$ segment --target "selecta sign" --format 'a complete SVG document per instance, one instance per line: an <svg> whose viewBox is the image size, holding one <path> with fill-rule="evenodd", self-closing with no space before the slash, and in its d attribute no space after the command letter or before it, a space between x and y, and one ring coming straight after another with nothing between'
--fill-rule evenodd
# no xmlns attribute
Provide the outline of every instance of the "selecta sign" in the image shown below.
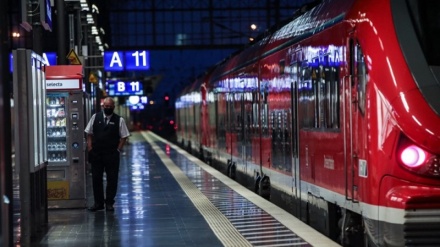
<svg viewBox="0 0 440 247"><path fill-rule="evenodd" d="M149 52L144 50L140 51L104 51L104 71L115 71L136 70L149 70L150 66L149 59Z"/></svg>

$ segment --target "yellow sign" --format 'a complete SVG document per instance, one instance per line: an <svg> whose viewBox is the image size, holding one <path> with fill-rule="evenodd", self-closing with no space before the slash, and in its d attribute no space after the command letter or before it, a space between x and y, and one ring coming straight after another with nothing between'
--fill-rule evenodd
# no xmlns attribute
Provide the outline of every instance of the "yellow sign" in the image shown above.
<svg viewBox="0 0 440 247"><path fill-rule="evenodd" d="M74 49L71 49L67 56L67 58L69 61L71 65L81 65L81 60L80 62L79 58L75 52Z"/></svg>
<svg viewBox="0 0 440 247"><path fill-rule="evenodd" d="M69 194L69 185L70 185L68 181L48 181L47 184L47 196L48 200L58 200L69 199L70 195Z"/></svg>
<svg viewBox="0 0 440 247"><path fill-rule="evenodd" d="M89 78L89 82L95 84L99 83L98 82L97 77L94 75L96 74L90 73Z"/></svg>

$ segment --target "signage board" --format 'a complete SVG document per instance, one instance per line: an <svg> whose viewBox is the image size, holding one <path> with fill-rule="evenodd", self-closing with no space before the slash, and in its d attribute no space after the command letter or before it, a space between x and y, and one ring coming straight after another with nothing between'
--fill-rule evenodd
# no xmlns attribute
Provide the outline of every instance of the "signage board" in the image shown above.
<svg viewBox="0 0 440 247"><path fill-rule="evenodd" d="M143 87L143 83L139 81L107 81L106 84L106 91L109 97L110 96L129 96L142 95L144 94Z"/></svg>
<svg viewBox="0 0 440 247"><path fill-rule="evenodd" d="M127 70L148 70L149 68L149 52L144 50L145 51L129 51L125 52L126 71Z"/></svg>
<svg viewBox="0 0 440 247"><path fill-rule="evenodd" d="M81 84L80 79L46 79L46 89L49 90L66 90L77 89L81 89Z"/></svg>
<svg viewBox="0 0 440 247"><path fill-rule="evenodd" d="M42 53L43 64L49 66L56 65L57 63L57 56L55 52L46 52ZM12 74L13 70L13 56L11 52L10 54L10 71Z"/></svg>
<svg viewBox="0 0 440 247"><path fill-rule="evenodd" d="M45 30L52 31L52 16L51 1L49 0L39 0L40 8L40 21Z"/></svg>
<svg viewBox="0 0 440 247"><path fill-rule="evenodd" d="M103 59L104 61L104 70L109 71L123 71L124 69L123 57L124 58L123 52L119 51L106 51L105 50Z"/></svg>
<svg viewBox="0 0 440 247"><path fill-rule="evenodd" d="M149 70L150 66L149 57L149 51L141 50L135 50L131 51L104 51L104 70L109 71L114 71L135 70Z"/></svg>
<svg viewBox="0 0 440 247"><path fill-rule="evenodd" d="M81 65L81 62L79 58L74 50L75 49L71 49L67 56L66 57L69 61L71 65Z"/></svg>

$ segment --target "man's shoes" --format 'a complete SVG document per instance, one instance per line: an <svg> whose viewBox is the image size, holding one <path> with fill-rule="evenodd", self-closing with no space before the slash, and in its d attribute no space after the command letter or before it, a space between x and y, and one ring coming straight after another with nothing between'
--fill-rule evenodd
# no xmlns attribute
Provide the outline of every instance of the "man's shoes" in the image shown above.
<svg viewBox="0 0 440 247"><path fill-rule="evenodd" d="M107 204L106 207L106 211L112 211L110 212L114 211L114 209L113 205Z"/></svg>
<svg viewBox="0 0 440 247"><path fill-rule="evenodd" d="M90 210L88 211L95 212L101 210L105 209L104 208L104 205L99 205L95 204L87 210Z"/></svg>

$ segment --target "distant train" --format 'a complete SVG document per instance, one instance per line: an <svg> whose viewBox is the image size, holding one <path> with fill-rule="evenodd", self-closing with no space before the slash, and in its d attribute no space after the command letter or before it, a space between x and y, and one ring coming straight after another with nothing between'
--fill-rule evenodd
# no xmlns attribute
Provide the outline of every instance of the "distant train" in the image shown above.
<svg viewBox="0 0 440 247"><path fill-rule="evenodd" d="M238 181L285 208L299 218L344 246L440 246L440 12L440 1L394 0L324 0L298 15L284 25L269 31L263 37L219 63L182 92L176 103L177 141Z"/></svg>

